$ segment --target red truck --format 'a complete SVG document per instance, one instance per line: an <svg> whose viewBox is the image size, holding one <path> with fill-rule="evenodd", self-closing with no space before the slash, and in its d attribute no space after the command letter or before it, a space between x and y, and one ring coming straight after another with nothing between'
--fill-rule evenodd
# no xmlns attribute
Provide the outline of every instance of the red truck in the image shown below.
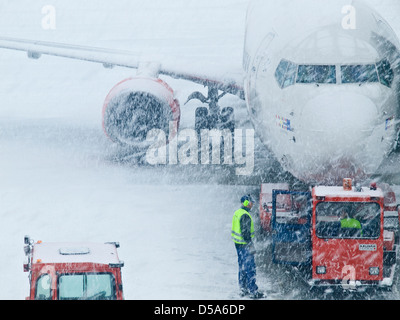
<svg viewBox="0 0 400 320"><path fill-rule="evenodd" d="M301 270L304 278L311 287L325 287L339 286L345 289L357 290L369 286L391 288L393 284L394 272L397 261L397 253L399 242L399 207L395 202L395 194L388 188L378 188L375 183L368 187L353 186L351 179L344 179L343 186L314 186L310 192L290 191L286 188L278 190L275 185L263 185L260 196L260 217L261 227L272 241L272 260L276 263L296 266L295 270Z"/></svg>
<svg viewBox="0 0 400 320"><path fill-rule="evenodd" d="M27 257L27 261L24 265L24 271L29 272L30 292L26 300L124 300L121 269L125 263L119 260L117 249L120 245L116 242L102 243L48 243L40 241L35 242L27 236L23 239L25 244L24 250Z"/></svg>

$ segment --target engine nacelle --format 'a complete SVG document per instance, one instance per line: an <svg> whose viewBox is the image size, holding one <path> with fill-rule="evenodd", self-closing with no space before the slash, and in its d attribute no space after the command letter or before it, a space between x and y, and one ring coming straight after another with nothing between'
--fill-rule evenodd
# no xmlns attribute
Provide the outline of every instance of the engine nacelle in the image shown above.
<svg viewBox="0 0 400 320"><path fill-rule="evenodd" d="M178 100L174 98L174 92L163 80L156 78L135 77L124 80L117 84L106 97L103 108L103 128L107 136L113 141L124 145L128 145L138 147L145 146L146 137L148 132L153 129L160 129L169 134L169 141L176 135L179 126L180 116L180 106ZM170 123L174 124L171 131Z"/></svg>

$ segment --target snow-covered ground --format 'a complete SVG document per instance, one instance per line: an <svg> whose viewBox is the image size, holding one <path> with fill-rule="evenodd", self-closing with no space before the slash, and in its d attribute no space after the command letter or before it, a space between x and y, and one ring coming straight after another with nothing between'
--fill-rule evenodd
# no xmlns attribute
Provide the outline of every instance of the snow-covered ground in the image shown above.
<svg viewBox="0 0 400 320"><path fill-rule="evenodd" d="M230 239L231 217L247 187L209 183L195 178L203 173L203 168L180 169L182 173L176 175L173 167L157 168L126 165L111 161L115 149L103 134L101 126L101 107L107 92L119 81L134 74L134 70L118 68L106 70L101 65L48 57L36 61L27 59L24 53L0 50L0 68L3 74L0 89L2 104L0 108L0 182L1 218L0 237L2 245L0 281L2 285L0 299L22 299L28 294L28 277L21 269L24 261L23 236L27 234L44 241L120 241L119 256L124 261L123 276L126 299L213 299L228 298L236 292L236 254ZM43 1L1 1L0 26L2 35L25 38L136 50L148 54L161 54L207 59L229 51L233 63L240 64L246 1L123 1L52 1L56 14L56 30L42 30L42 8L48 3ZM204 89L187 82L167 79L168 83L175 88L182 105L191 91ZM184 107L183 124L192 121L195 104ZM237 98L225 98L236 103Z"/></svg>
<svg viewBox="0 0 400 320"><path fill-rule="evenodd" d="M257 188L232 183L224 170L210 166L180 167L169 166L157 168L113 161L116 149L103 134L101 126L101 108L108 91L119 81L134 74L134 70L119 68L108 70L97 64L45 56L38 60L26 59L26 53L0 50L0 98L0 238L1 244L0 267L1 299L24 299L28 292L28 278L22 267L24 261L23 238L26 233L35 239L49 242L68 241L120 242L119 256L125 263L123 278L126 299L237 299L237 270L236 253L230 237L232 213L238 208L240 198L244 193L257 192ZM56 13L56 30L46 30L42 28L43 8L48 1L4 0L0 4L0 35L132 50L150 56L185 57L203 61L220 59L236 68L241 62L247 0L104 0L100 1L52 0ZM176 91L183 109L182 125L192 125L196 101L183 106L189 93L205 88L183 81L164 78ZM259 285L262 290L274 292L270 298L298 298L298 291L282 293L276 288L276 280L260 270ZM233 105L244 111L243 103L236 98L227 96L221 102L224 106Z"/></svg>

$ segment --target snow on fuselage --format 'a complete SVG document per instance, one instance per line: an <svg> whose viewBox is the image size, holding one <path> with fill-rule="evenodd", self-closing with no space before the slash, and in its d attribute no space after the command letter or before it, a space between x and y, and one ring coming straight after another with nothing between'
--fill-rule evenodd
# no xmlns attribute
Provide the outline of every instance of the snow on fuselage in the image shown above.
<svg viewBox="0 0 400 320"><path fill-rule="evenodd" d="M247 102L252 121L261 139L274 154L285 170L302 180L311 183L336 183L344 177L363 179L374 173L393 148L396 137L399 114L397 92L399 84L399 76L395 71L398 58L399 43L396 34L378 13L365 4L344 0L335 1L305 0L288 0L274 1L256 0L251 2L248 10L244 60L244 68L246 72L245 89Z"/></svg>

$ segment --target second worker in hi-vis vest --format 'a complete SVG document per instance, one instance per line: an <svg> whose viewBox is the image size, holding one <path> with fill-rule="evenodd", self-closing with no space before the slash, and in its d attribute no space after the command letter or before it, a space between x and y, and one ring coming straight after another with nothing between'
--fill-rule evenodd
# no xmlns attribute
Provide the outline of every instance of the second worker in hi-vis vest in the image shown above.
<svg viewBox="0 0 400 320"><path fill-rule="evenodd" d="M239 272L238 276L239 278L240 296L244 296L248 295L254 299L262 298L264 295L258 291L258 287L256 283L256 267L254 255L255 255L255 248L253 242L254 234L255 236L254 222L250 214L254 201L250 195L246 195L241 198L242 207L234 213L232 224L232 233L231 231L232 240L234 241L238 256Z"/></svg>

